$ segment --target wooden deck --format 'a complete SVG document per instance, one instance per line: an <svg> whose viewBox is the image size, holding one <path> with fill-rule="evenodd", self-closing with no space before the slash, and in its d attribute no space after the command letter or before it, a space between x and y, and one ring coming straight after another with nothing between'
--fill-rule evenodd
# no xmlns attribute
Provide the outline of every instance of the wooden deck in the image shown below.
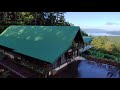
<svg viewBox="0 0 120 90"><path fill-rule="evenodd" d="M8 69L13 73L14 73L22 78L37 78L38 76L38 74L34 72L33 71L26 68L20 65L18 65L8 60L2 60L1 62L0 60L0 65L2 65L4 67Z"/></svg>
<svg viewBox="0 0 120 90"><path fill-rule="evenodd" d="M69 62L67 62L52 70L53 71L57 72L54 74L56 74L60 71L68 66L68 65L73 63L74 62L81 60L87 60L85 58L78 56L77 57L73 57L75 58L69 60Z"/></svg>

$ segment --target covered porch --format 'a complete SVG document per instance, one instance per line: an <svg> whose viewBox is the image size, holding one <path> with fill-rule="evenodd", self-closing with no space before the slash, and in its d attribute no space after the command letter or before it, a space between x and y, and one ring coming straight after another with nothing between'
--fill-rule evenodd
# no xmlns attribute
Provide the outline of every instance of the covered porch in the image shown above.
<svg viewBox="0 0 120 90"><path fill-rule="evenodd" d="M10 70L10 71L23 78L32 77L44 77L45 73L49 70L49 66L50 64L46 62L44 62L40 60L35 59L35 58L24 55L13 51L13 50L6 47L0 47L0 65L1 65L6 68Z"/></svg>
<svg viewBox="0 0 120 90"><path fill-rule="evenodd" d="M93 48L93 46L92 45L88 45L84 47L80 49L79 50L80 54L81 53L91 48Z"/></svg>

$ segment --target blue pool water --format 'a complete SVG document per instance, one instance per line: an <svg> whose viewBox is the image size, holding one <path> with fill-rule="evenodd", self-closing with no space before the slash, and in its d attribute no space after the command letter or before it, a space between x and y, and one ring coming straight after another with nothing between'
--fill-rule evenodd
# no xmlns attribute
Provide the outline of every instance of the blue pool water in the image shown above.
<svg viewBox="0 0 120 90"><path fill-rule="evenodd" d="M84 60L83 62L82 60L78 67L78 77L81 78L110 78L110 76L111 74L111 78L120 78L120 72L119 68L109 65L105 64L100 64L96 63L93 61ZM109 72L110 74L108 74Z"/></svg>

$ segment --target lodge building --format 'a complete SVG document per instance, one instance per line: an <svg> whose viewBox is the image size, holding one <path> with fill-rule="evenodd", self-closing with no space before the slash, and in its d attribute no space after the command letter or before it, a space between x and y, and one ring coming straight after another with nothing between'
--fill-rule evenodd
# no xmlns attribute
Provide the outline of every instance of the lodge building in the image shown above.
<svg viewBox="0 0 120 90"><path fill-rule="evenodd" d="M85 37L82 36L80 28L76 26L25 26L17 25L19 26L12 25L14 26L10 26L4 31L0 34L0 64L3 65L8 66L10 67L9 63L13 63L22 67L24 67L36 72L39 77L45 77L51 75L52 75L54 69L64 64L69 62L76 57L80 55L80 54L79 50L84 47L85 47L85 42L84 44ZM25 76L28 77L28 78L33 76ZM11 66L11 67L12 68L14 65ZM20 70L19 68L18 73Z"/></svg>
<svg viewBox="0 0 120 90"><path fill-rule="evenodd" d="M85 36L83 36L84 43L84 47L90 45L91 41L92 41L93 37Z"/></svg>

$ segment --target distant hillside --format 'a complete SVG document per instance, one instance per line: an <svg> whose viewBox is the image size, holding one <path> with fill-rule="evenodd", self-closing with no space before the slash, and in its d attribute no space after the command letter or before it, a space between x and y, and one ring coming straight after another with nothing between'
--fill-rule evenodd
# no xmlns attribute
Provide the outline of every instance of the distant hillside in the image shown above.
<svg viewBox="0 0 120 90"><path fill-rule="evenodd" d="M107 32L107 34L118 35L120 35L120 31L111 31Z"/></svg>
<svg viewBox="0 0 120 90"><path fill-rule="evenodd" d="M101 29L81 29L84 31L88 33L106 33L108 31Z"/></svg>

